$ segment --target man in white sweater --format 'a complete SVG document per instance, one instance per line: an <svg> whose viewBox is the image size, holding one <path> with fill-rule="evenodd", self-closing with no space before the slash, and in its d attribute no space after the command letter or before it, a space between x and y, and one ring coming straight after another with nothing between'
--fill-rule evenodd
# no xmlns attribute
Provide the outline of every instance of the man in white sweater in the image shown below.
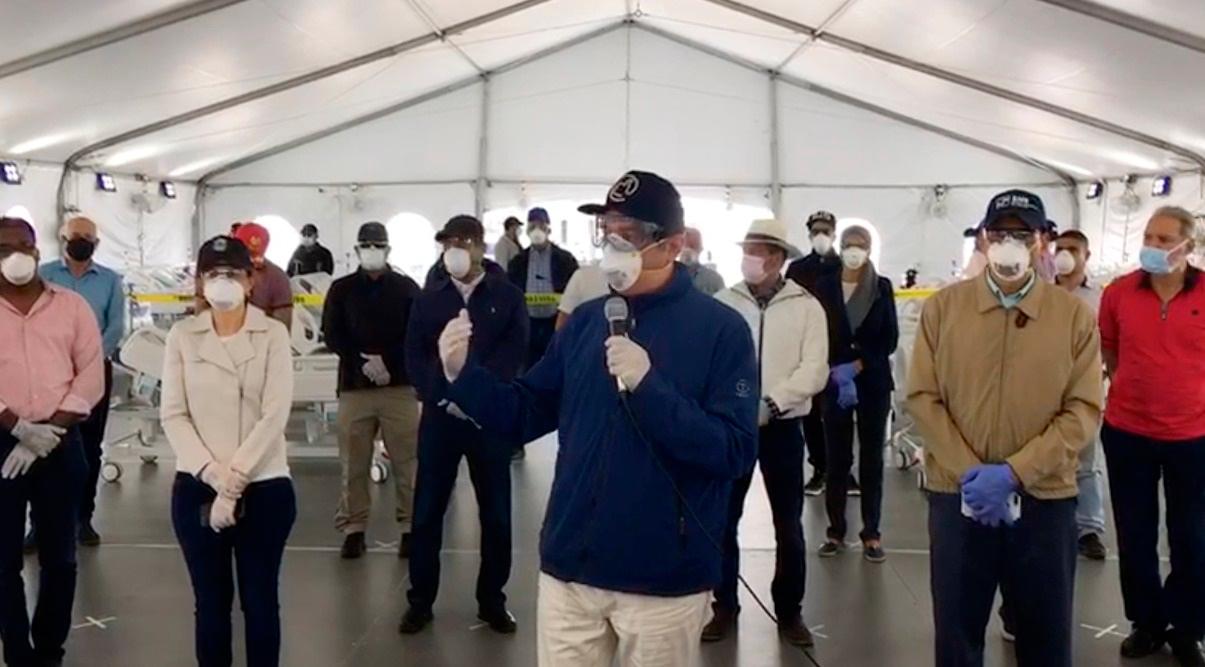
<svg viewBox="0 0 1205 667"><path fill-rule="evenodd" d="M828 340L826 316L821 303L806 290L781 275L787 261L802 256L787 240L786 226L778 220L758 220L751 225L743 244L742 273L745 281L719 293L717 299L739 312L749 325L758 355L763 397L759 413L759 463L772 511L776 537L777 558L772 594L781 637L793 646L810 647L814 640L801 615L805 585L805 541L802 527L804 446L800 419L811 411L812 398L824 390L828 377ZM739 552L737 529L753 472L734 483L723 541L724 556L721 587L715 592L714 619L703 631L703 641L718 641L730 633L739 610L737 591Z"/></svg>

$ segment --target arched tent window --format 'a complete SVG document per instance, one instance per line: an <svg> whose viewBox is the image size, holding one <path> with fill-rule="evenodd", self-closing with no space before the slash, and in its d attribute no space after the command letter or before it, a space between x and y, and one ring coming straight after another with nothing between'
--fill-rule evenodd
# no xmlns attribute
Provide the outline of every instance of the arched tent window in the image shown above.
<svg viewBox="0 0 1205 667"><path fill-rule="evenodd" d="M580 201L560 199L561 200L533 200L531 206L539 206L548 211L550 219L550 235L553 242L572 253L581 261L589 261L595 258L597 251L592 246L593 228L593 219L577 211ZM485 213L483 223L486 233L486 242L492 247L502 235L504 223L507 217L514 216L522 222L524 233L526 229L528 209L513 206L489 210ZM524 237L522 242L525 247L529 243Z"/></svg>
<svg viewBox="0 0 1205 667"><path fill-rule="evenodd" d="M253 221L268 230L270 238L266 256L269 261L281 268L286 268L290 259L300 242L300 234L289 221L279 215L259 215Z"/></svg>
<svg viewBox="0 0 1205 667"><path fill-rule="evenodd" d="M15 205L10 208L4 213L4 217L17 218L23 219L31 225L35 224L32 214L28 208L22 205Z"/></svg>
<svg viewBox="0 0 1205 667"><path fill-rule="evenodd" d="M435 229L427 218L416 213L404 212L396 215L386 222L386 228L389 235L391 249L390 263L422 285L428 269L437 261L440 251L438 246L434 241Z"/></svg>
<svg viewBox="0 0 1205 667"><path fill-rule="evenodd" d="M864 228L869 232L871 239L871 260L877 267L881 265L880 260L882 248L882 236L874 225L867 220L859 218L844 218L839 220L836 231L837 241L839 246L840 239L844 230L852 226L856 226Z"/></svg>

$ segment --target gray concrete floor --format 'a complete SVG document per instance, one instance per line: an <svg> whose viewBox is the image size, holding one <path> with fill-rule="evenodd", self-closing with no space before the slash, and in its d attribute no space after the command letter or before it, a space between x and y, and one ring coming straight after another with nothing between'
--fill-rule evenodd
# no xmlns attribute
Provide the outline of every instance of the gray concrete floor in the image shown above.
<svg viewBox="0 0 1205 667"><path fill-rule="evenodd" d="M368 539L377 546L363 561L343 562L337 554L340 538L331 527L340 482L335 461L301 461L293 464L300 512L285 561L281 586L285 643L282 664L292 667L395 665L447 666L535 664L535 595L538 567L537 536L553 470L555 443L546 440L530 447L528 459L514 466L515 563L508 591L520 630L514 637L500 637L477 625L473 588L477 565L476 507L463 470L447 525L442 589L433 626L422 635L401 638L395 629L405 604L407 566L396 558L390 486L374 488L376 508ZM813 556L825 526L822 501L810 498L805 513L810 550L805 617L820 638L811 658L779 642L774 627L746 596L738 636L704 648L706 666L919 666L932 664L932 631L924 505L913 474L888 469L883 528L890 559L883 565L866 564L855 551L825 562ZM76 614L78 628L70 635L67 666L167 667L192 664L192 596L183 562L174 540L168 512L173 463L164 460L157 465L129 466L119 484L102 485L97 524L106 545L81 552ZM1122 665L1116 649L1126 626L1119 592L1116 561L1091 563L1080 560L1075 637L1077 665ZM768 600L774 543L768 503L756 479L742 526L743 572L758 593ZM988 629L988 666L1016 664L995 623ZM1134 664L1153 667L1174 664L1165 656ZM36 557L28 560L27 579L33 587ZM236 610L236 641L241 642L241 621ZM241 644L236 647L236 664L242 664Z"/></svg>

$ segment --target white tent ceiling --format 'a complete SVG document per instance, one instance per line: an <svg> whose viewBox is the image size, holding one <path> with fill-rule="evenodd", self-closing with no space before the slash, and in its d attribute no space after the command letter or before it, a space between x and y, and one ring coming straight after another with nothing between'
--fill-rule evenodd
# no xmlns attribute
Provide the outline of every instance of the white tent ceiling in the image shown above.
<svg viewBox="0 0 1205 667"><path fill-rule="evenodd" d="M192 180L234 162L504 66L626 20L805 83L810 83L1010 153L1021 154L1080 178L1191 169L1205 165L1205 80L1205 4L1196 0L751 0L312 0L132 0L115 4L78 0L8 0L0 9L0 154ZM728 132L740 137L759 134L767 114L754 112L728 119ZM689 82L689 70L657 71L654 45L644 59L646 76L664 87L672 76ZM681 113L649 87L632 112ZM750 172L747 180L764 181L770 175Z"/></svg>

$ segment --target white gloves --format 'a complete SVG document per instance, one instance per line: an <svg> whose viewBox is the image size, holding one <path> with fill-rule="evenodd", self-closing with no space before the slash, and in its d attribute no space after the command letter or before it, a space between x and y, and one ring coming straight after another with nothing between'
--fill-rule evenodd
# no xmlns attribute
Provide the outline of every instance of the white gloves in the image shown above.
<svg viewBox="0 0 1205 667"><path fill-rule="evenodd" d="M214 462L205 466L200 473L201 481L215 490L220 496L237 501L242 495L250 481L246 475L225 465L220 466Z"/></svg>
<svg viewBox="0 0 1205 667"><path fill-rule="evenodd" d="M456 404L450 401L444 400L439 404L446 410L448 414L458 419L472 423L476 428L481 429L481 427L473 418L469 416Z"/></svg>
<svg viewBox="0 0 1205 667"><path fill-rule="evenodd" d="M391 381L391 376L387 368L381 355L360 354L366 361L362 367L363 374L371 381L378 386L387 386Z"/></svg>
<svg viewBox="0 0 1205 667"><path fill-rule="evenodd" d="M23 419L19 419L11 431L12 435L40 458L44 458L60 444L62 436L66 433L66 429L52 424L37 424L29 422Z"/></svg>
<svg viewBox="0 0 1205 667"><path fill-rule="evenodd" d="M7 480L15 479L27 473L35 461L39 458L37 454L31 450L24 444L17 444L13 448L10 454L6 459L0 469L0 477Z"/></svg>
<svg viewBox="0 0 1205 667"><path fill-rule="evenodd" d="M635 391L651 369L651 361L646 351L630 339L620 336L612 336L606 340L606 347L607 363L610 374L618 378L628 391Z"/></svg>
<svg viewBox="0 0 1205 667"><path fill-rule="evenodd" d="M439 354L443 367L445 376L449 382L454 382L463 370L466 364L469 345L472 333L472 326L467 309L462 309L456 318L450 321L441 334L438 343Z"/></svg>
<svg viewBox="0 0 1205 667"><path fill-rule="evenodd" d="M211 508L209 520L211 529L217 532L234 526L236 522L235 513L237 500L220 495L214 501Z"/></svg>

